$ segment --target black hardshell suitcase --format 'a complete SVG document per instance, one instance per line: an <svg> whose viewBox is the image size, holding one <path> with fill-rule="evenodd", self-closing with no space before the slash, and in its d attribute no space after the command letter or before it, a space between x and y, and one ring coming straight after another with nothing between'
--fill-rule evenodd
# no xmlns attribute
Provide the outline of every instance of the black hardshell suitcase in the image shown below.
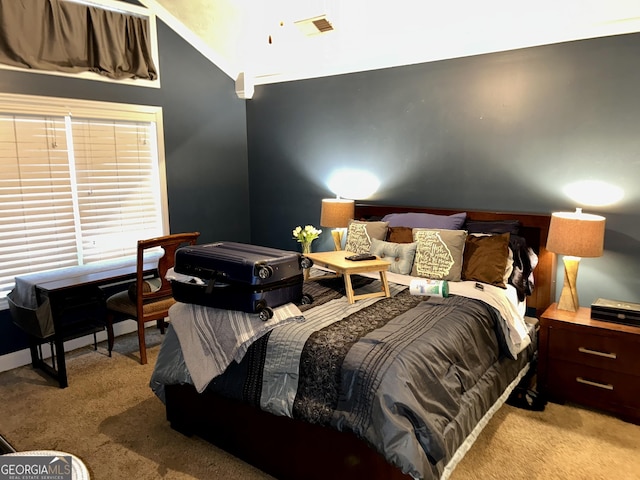
<svg viewBox="0 0 640 480"><path fill-rule="evenodd" d="M310 303L312 299L302 293L303 269L311 266L313 262L296 252L234 242L218 242L210 244L180 247L176 252L174 268L175 273L198 277L207 284L189 283L172 280L173 296L177 301L260 314L262 319L266 320L272 316L272 308L291 302Z"/></svg>

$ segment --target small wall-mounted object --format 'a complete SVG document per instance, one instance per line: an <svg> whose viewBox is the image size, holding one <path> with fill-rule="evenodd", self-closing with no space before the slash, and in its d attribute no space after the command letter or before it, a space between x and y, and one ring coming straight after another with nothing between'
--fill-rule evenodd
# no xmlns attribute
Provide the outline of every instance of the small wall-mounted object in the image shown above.
<svg viewBox="0 0 640 480"><path fill-rule="evenodd" d="M243 99L252 99L254 92L254 85L252 77L247 75L245 72L240 72L237 77L235 83L235 90L238 98Z"/></svg>

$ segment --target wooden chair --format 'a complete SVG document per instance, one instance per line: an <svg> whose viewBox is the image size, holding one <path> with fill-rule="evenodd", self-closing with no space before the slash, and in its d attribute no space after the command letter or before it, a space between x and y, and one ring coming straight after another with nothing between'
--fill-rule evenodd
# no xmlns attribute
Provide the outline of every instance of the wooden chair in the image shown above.
<svg viewBox="0 0 640 480"><path fill-rule="evenodd" d="M169 308L176 302L172 296L171 284L165 277L168 270L174 266L175 252L182 245L194 245L201 233L197 232L176 234L138 241L137 248L136 282L126 290L112 295L106 300L107 315L106 319L108 339L108 348L110 357L113 347L114 339L113 324L116 317L137 320L138 326L138 335L141 365L147 363L145 336L145 322L156 320L163 335ZM157 270L154 275L153 279L145 278L145 251L161 246L165 253L158 260Z"/></svg>

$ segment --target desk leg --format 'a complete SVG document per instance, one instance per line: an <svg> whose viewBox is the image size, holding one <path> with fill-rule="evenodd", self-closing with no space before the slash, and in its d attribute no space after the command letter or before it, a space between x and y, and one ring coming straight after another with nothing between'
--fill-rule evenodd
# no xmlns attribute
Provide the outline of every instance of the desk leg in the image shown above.
<svg viewBox="0 0 640 480"><path fill-rule="evenodd" d="M384 270L380 271L380 277L382 284L383 290L385 294L386 297L390 297L390 293L389 286L386 275L386 273Z"/></svg>
<svg viewBox="0 0 640 480"><path fill-rule="evenodd" d="M58 381L60 389L68 387L68 383L65 357L63 328L62 330L61 319L64 307L64 297L60 295L48 295L54 327L54 332L52 346L52 365L51 367L41 360L40 368Z"/></svg>
<svg viewBox="0 0 640 480"><path fill-rule="evenodd" d="M40 358L39 352L38 349L38 345L30 338L29 342L30 344L30 350L32 362L32 367L34 368L38 368L40 364L39 362Z"/></svg>
<svg viewBox="0 0 640 480"><path fill-rule="evenodd" d="M66 365L64 355L64 340L55 336L53 341L45 340L40 341L30 338L30 347L32 363L32 367L41 371L58 381L60 388L66 388L68 384L66 373ZM51 346L51 366L44 360L42 352L42 342L47 343ZM62 351L62 355L58 354Z"/></svg>
<svg viewBox="0 0 640 480"><path fill-rule="evenodd" d="M51 352L57 360L57 377L59 384L60 388L66 388L68 385L65 356L64 347L64 340L61 335L56 334L54 342L55 353Z"/></svg>
<svg viewBox="0 0 640 480"><path fill-rule="evenodd" d="M345 272L343 275L344 277L345 286L347 298L349 303L352 304L354 303L354 293L350 276L350 274Z"/></svg>

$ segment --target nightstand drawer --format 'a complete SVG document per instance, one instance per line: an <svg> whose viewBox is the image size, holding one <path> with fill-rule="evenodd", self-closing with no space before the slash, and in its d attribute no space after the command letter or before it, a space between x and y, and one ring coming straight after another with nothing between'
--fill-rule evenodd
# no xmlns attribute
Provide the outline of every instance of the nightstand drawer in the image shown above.
<svg viewBox="0 0 640 480"><path fill-rule="evenodd" d="M615 336L609 336L587 333L583 329L579 332L562 328L556 328L550 326L548 336L548 354L550 358L569 361L602 369L631 374L640 374L640 343Z"/></svg>
<svg viewBox="0 0 640 480"><path fill-rule="evenodd" d="M640 377L617 372L609 371L578 364L550 359L549 368L553 373L549 378L548 385L550 394L555 397L598 408L619 410L631 415L640 416Z"/></svg>

